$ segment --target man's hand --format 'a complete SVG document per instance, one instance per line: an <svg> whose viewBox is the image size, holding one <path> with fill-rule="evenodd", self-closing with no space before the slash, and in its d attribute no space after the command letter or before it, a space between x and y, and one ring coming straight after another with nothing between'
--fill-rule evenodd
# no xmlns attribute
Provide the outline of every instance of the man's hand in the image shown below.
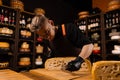
<svg viewBox="0 0 120 80"><path fill-rule="evenodd" d="M84 61L84 59L79 56L80 57L78 57L74 60L72 60L72 61L68 63L66 70L71 71L76 71L80 69L81 65Z"/></svg>

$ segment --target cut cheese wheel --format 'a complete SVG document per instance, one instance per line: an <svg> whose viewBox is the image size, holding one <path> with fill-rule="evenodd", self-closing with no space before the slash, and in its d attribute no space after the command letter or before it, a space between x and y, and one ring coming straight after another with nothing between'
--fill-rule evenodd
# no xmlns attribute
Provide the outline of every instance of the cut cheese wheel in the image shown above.
<svg viewBox="0 0 120 80"><path fill-rule="evenodd" d="M45 69L50 70L65 70L68 63L69 61L70 63L70 61L75 59L75 57L58 57L54 58L51 58L47 60L46 59L45 65ZM78 70L81 71L90 71L91 69L91 62L88 60L86 58L84 64L83 62L80 69Z"/></svg>
<svg viewBox="0 0 120 80"><path fill-rule="evenodd" d="M120 80L120 61L97 61L99 62L95 62L93 65L92 70L92 74L93 80Z"/></svg>

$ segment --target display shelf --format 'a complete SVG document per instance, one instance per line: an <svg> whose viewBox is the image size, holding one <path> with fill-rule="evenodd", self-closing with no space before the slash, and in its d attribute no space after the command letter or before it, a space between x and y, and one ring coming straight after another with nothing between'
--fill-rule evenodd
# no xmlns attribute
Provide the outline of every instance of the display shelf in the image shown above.
<svg viewBox="0 0 120 80"><path fill-rule="evenodd" d="M120 34L120 16L119 18L120 14L120 9L115 9L117 10L113 10L105 13L104 22L105 20L105 36L104 34L105 38L105 46L106 54L105 52L106 56L106 59L109 60L120 60L119 53L120 40L119 36L120 38L119 32ZM109 45L109 49L108 47Z"/></svg>
<svg viewBox="0 0 120 80"><path fill-rule="evenodd" d="M16 9L14 9L10 7L3 5L1 6L0 7L0 16L1 14L0 21L0 42L7 42L9 43L9 47L7 48L1 47L0 52L1 52L0 56L2 55L7 56L6 60L8 57L9 59L9 63L10 67L8 67L16 71L20 71L20 69L18 65L18 59L19 59L21 55L26 56L26 54L30 57L31 61L31 63L30 65L32 69L32 65L31 64L33 64L32 60L34 56L32 56L34 52L34 46L33 48L34 42L34 35L33 31L32 34L27 32L27 34L25 36L20 34L20 30L26 30L30 32L30 31L27 27L29 23L30 25L30 21L34 14L26 11L21 12L20 10ZM30 52L29 50L29 52L25 51L26 52L20 52L19 50L21 46L22 42L28 42L30 46L29 47ZM2 58L0 57L0 60L3 60L4 62L4 58ZM14 31L13 32L11 35L10 30ZM20 23L21 21L22 18L22 22L23 24ZM24 18L21 17L24 16ZM31 34L31 36L28 35ZM24 24L25 21L25 26ZM25 48L24 50L26 50ZM23 27L24 26L26 27Z"/></svg>
<svg viewBox="0 0 120 80"><path fill-rule="evenodd" d="M102 50L103 46L102 43L103 45L102 38L102 32L103 32L101 24L102 24L101 19L102 13L98 13L100 14L90 15L89 16L89 17L82 19L76 20L79 22L77 22L80 27L82 25L80 24L79 24L81 20L86 21L85 28L86 26L86 29L84 33L86 33L86 36L90 39L93 44L94 46L95 44L94 48L95 50L94 49L90 57L91 58L91 62L93 62L97 61L98 56L95 55L99 55L100 59L101 57L100 61L102 59L102 55L103 51Z"/></svg>
<svg viewBox="0 0 120 80"><path fill-rule="evenodd" d="M112 61L112 57L114 60L116 56L117 60L118 59L116 55L118 55L117 53L115 54L112 53L112 50L114 50L114 46L116 46L117 44L118 48L117 47L119 53L120 40L119 36L120 36L119 32L120 34L120 9L115 9L117 10L114 10L106 12L93 15L88 15L90 16L84 19L81 19L84 20L88 21L86 23L87 28L85 32L83 33L87 33L86 36L88 36L90 40L91 40L93 44L97 43L100 47L100 54L96 54L99 55L101 58L101 60L110 60L111 57L111 59ZM97 55L92 53L91 57L92 55L92 59L96 59L95 57L97 56L93 56L93 55ZM82 20L76 20L78 21L78 23ZM90 60L93 61L97 61L95 60ZM109 56L111 56L110 59ZM81 25L80 23L79 26Z"/></svg>

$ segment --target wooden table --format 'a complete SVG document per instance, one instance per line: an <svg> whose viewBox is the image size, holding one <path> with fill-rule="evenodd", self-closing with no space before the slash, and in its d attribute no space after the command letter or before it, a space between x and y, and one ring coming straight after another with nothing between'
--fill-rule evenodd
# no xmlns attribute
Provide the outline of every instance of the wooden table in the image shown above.
<svg viewBox="0 0 120 80"><path fill-rule="evenodd" d="M56 71L53 71L53 70L46 70L46 69L34 69L29 71L32 74L36 75L36 76L46 76L47 78L50 78L48 80L92 80L92 77L90 72L80 72L80 71L76 71L76 72L69 72L69 71L56 70ZM46 80L47 80L47 79Z"/></svg>
<svg viewBox="0 0 120 80"><path fill-rule="evenodd" d="M3 69L5 70L0 70L0 80L34 80L26 76L12 70L8 69Z"/></svg>

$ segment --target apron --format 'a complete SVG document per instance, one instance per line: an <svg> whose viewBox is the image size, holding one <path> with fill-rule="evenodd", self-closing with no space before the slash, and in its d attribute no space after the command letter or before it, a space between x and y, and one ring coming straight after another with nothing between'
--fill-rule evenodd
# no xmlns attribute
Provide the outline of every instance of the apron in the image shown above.
<svg viewBox="0 0 120 80"><path fill-rule="evenodd" d="M69 57L78 56L81 50L82 49L74 47L66 37L66 34L64 25L62 25L62 30L63 36L60 37L56 39L52 42L50 42L50 45L53 51L52 55L54 56L52 57Z"/></svg>

